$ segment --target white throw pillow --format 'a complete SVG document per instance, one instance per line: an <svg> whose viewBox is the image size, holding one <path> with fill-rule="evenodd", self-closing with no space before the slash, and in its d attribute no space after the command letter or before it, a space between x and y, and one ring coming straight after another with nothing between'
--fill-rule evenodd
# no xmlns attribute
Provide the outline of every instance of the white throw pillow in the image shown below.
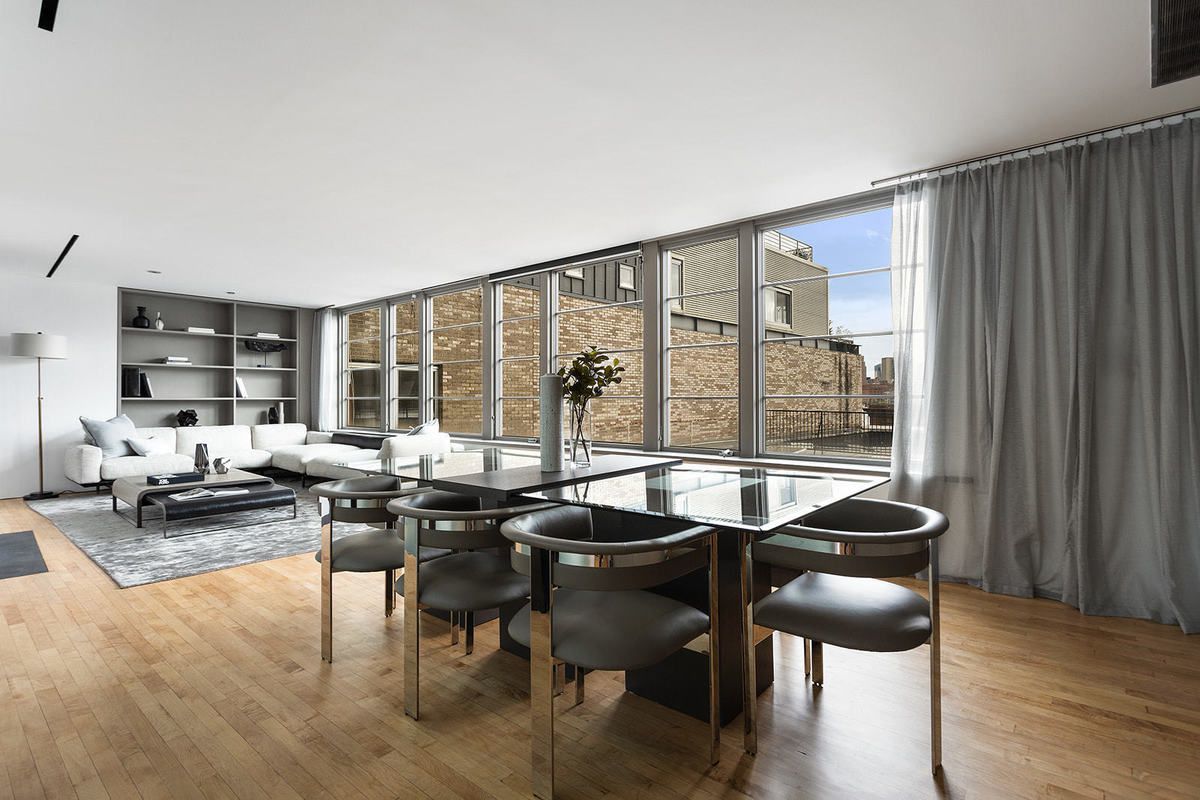
<svg viewBox="0 0 1200 800"><path fill-rule="evenodd" d="M170 443L165 440L152 436L148 436L143 438L132 437L125 440L138 456L149 456L169 454L175 452Z"/></svg>
<svg viewBox="0 0 1200 800"><path fill-rule="evenodd" d="M405 435L412 436L435 434L440 433L440 425L438 417L413 428Z"/></svg>

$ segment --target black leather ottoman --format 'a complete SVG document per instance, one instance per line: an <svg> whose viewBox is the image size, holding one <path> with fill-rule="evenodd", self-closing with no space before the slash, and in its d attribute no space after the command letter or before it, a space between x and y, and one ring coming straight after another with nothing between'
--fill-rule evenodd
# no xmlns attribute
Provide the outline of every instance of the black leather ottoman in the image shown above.
<svg viewBox="0 0 1200 800"><path fill-rule="evenodd" d="M291 507L293 520L296 516L296 495L294 489L274 484L245 486L246 492L188 500L177 500L164 493L150 496L147 502L162 508L163 538L173 538L168 528L169 522L234 514L256 510ZM257 519L252 522L228 525L174 535L189 535L263 523Z"/></svg>

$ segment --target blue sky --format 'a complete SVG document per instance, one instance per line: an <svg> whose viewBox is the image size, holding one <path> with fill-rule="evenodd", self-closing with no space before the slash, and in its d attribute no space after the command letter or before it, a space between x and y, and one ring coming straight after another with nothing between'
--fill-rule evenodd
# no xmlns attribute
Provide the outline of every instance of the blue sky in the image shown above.
<svg viewBox="0 0 1200 800"><path fill-rule="evenodd" d="M832 274L889 265L891 257L890 244L892 212L891 207L800 225L781 228L780 232L814 246L813 261L828 268ZM890 275L883 274L829 280L830 322L854 332L868 332L891 329L891 306ZM875 366L883 356L892 356L892 337L855 337L866 362L868 376L873 375Z"/></svg>

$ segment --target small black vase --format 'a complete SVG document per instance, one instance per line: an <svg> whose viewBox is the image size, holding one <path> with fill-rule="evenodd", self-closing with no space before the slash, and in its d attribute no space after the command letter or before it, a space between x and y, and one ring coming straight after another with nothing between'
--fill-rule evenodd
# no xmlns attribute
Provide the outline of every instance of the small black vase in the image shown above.
<svg viewBox="0 0 1200 800"><path fill-rule="evenodd" d="M131 320L131 326L135 328L147 329L151 327L151 322L145 313L147 307L139 306L137 308L138 314Z"/></svg>

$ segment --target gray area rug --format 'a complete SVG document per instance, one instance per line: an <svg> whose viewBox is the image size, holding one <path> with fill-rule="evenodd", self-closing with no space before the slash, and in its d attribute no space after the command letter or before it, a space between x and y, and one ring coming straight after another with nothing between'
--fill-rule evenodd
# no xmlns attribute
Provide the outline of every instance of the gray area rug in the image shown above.
<svg viewBox="0 0 1200 800"><path fill-rule="evenodd" d="M319 547L320 527L315 496L299 488L299 483L278 481L297 490L297 517L293 521L290 508L262 510L227 516L170 523L172 538L164 539L151 507L145 511L151 517L140 530L113 510L110 494L68 494L52 499L29 502L29 506L51 522L122 588L179 578L308 552L315 553ZM202 530L227 524L245 526L176 537L189 529ZM338 525L338 536L366 528L362 526ZM128 512L133 510L119 502L121 510Z"/></svg>

